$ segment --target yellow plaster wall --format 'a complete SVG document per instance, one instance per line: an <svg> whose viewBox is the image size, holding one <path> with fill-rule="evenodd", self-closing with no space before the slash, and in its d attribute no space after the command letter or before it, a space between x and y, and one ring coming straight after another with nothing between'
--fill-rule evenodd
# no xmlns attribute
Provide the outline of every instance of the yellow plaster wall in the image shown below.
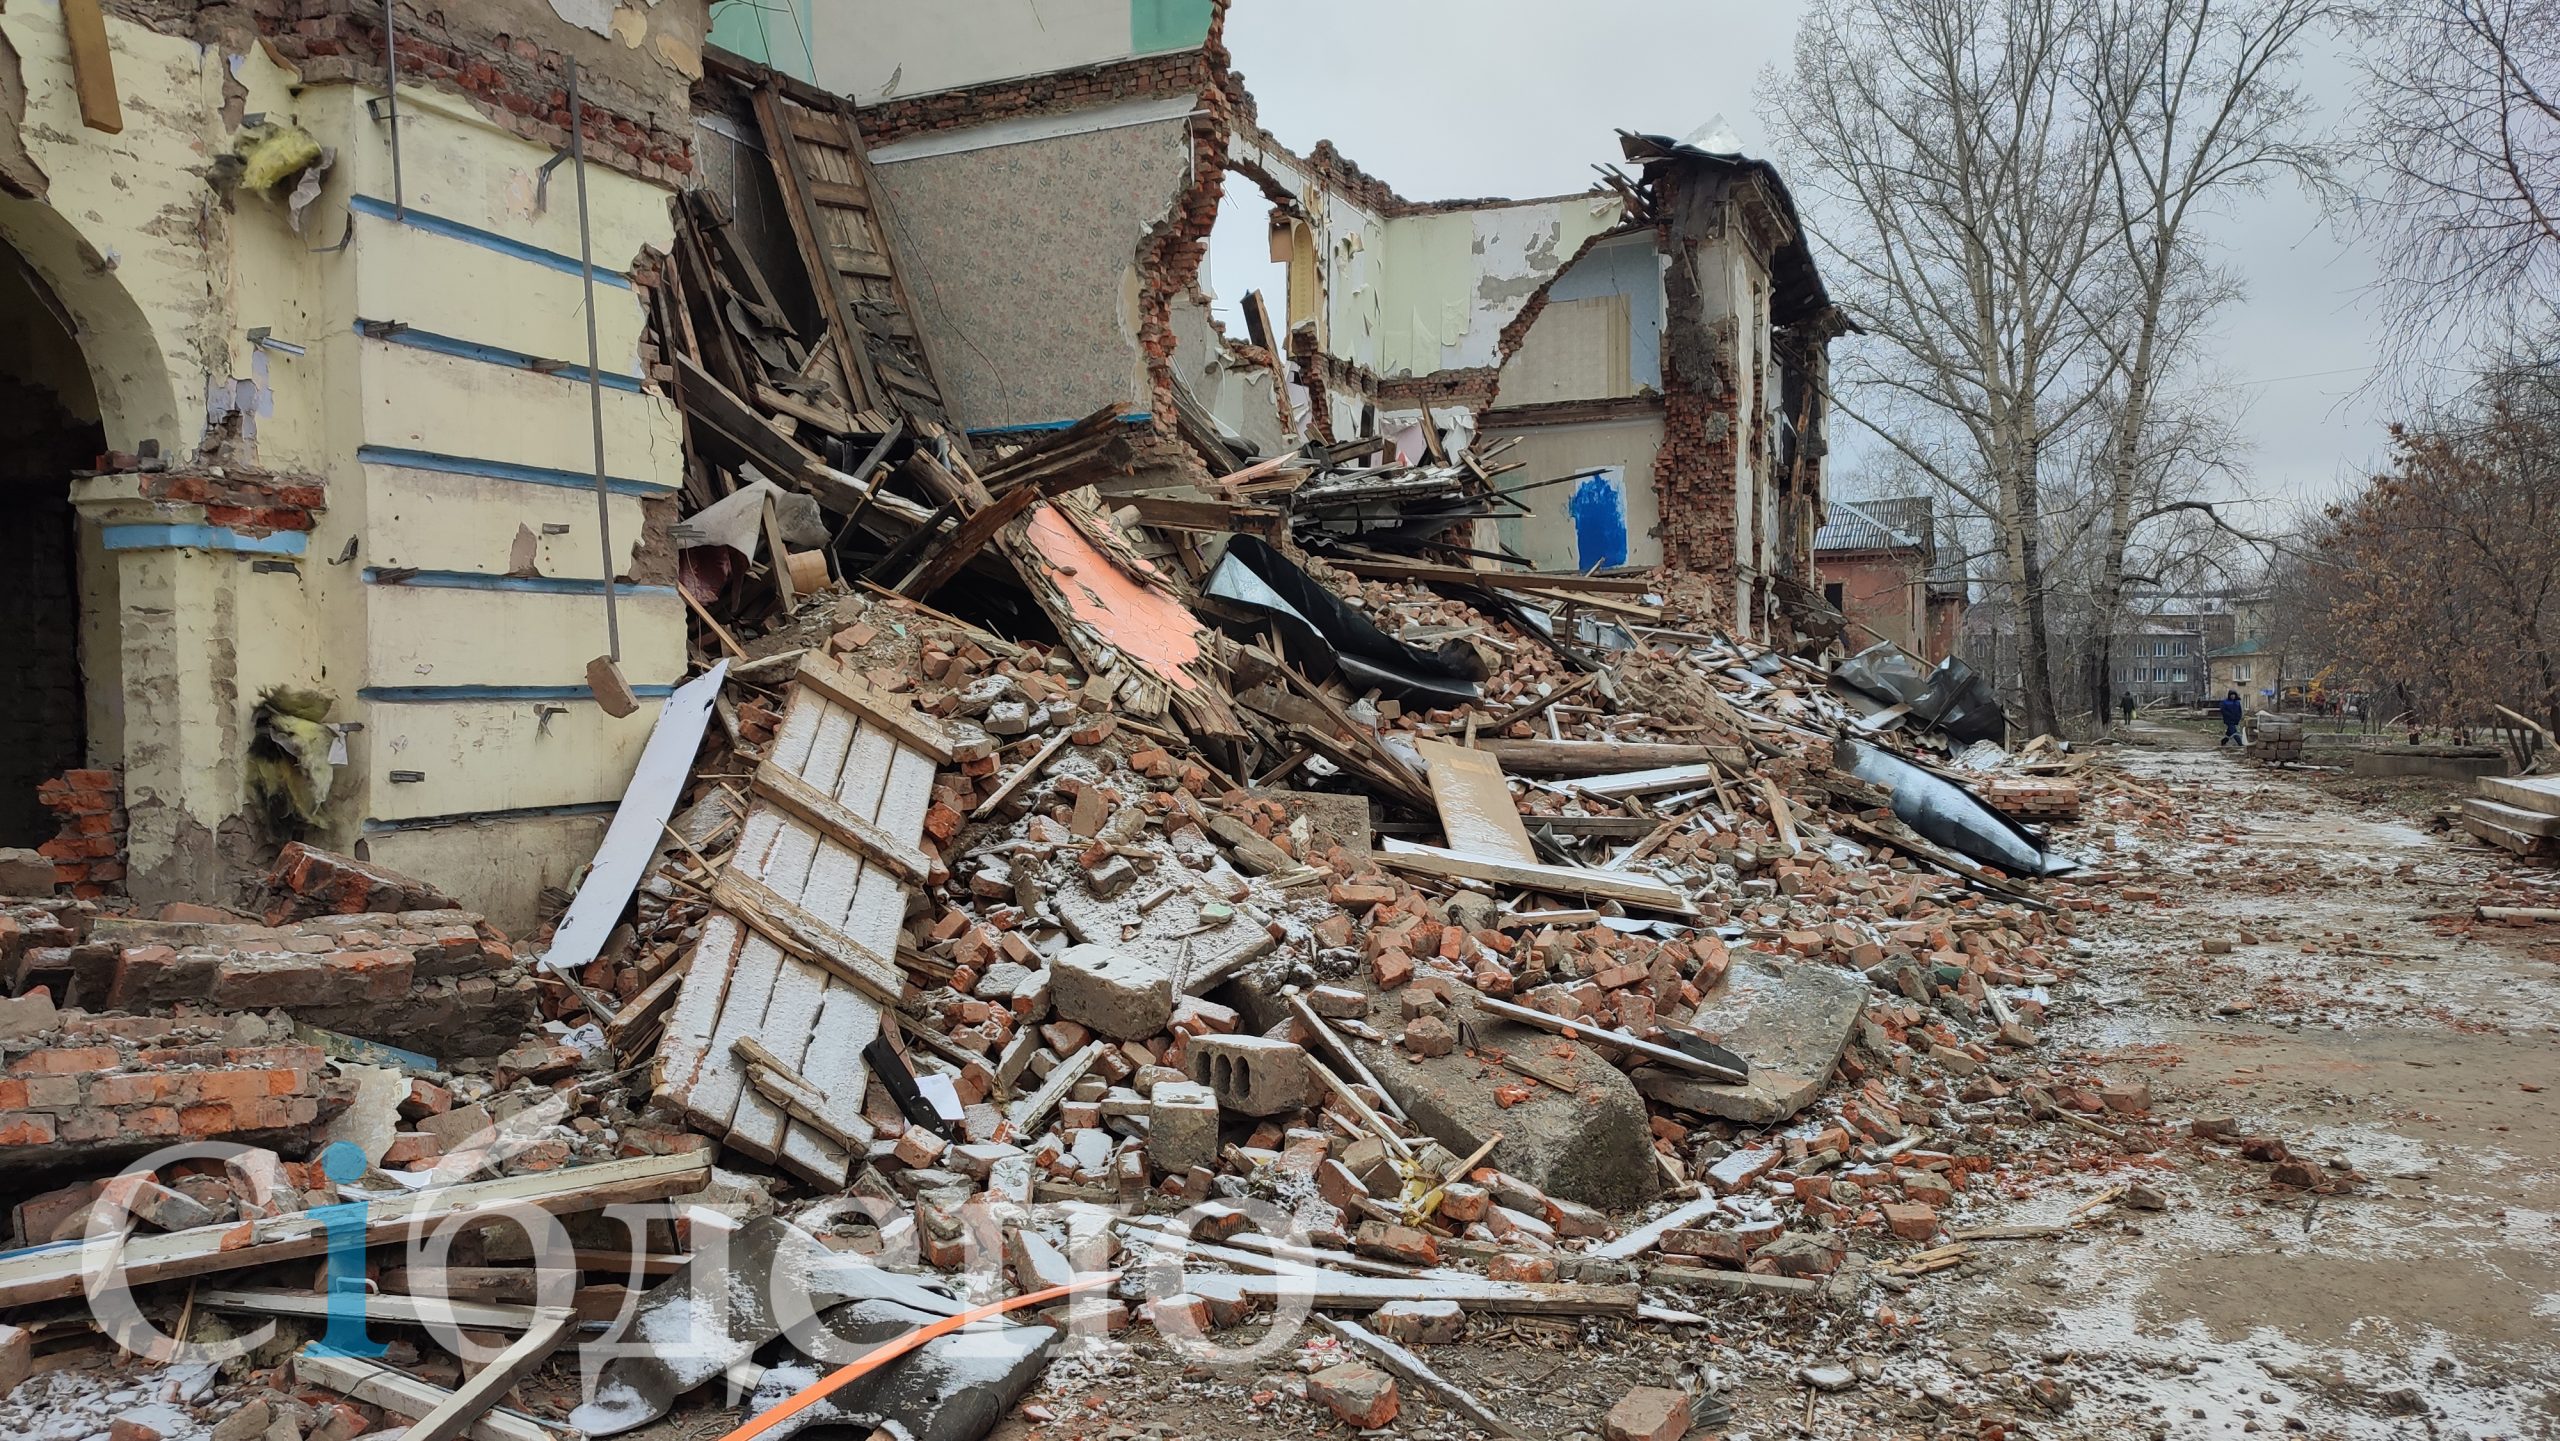
<svg viewBox="0 0 2560 1441"><path fill-rule="evenodd" d="M107 136L82 125L73 88L62 13L56 0L18 0L0 11L0 28L18 54L28 99L20 133L32 158L48 177L47 200L0 199L0 236L22 253L79 323L111 448L131 449L147 438L183 454L201 434L207 363L219 357L226 286L208 283L207 250L227 250L228 221L201 173L225 140L218 129L222 71L210 54L185 40L152 33L110 16L107 37L125 113L122 133Z"/></svg>
<svg viewBox="0 0 2560 1441"><path fill-rule="evenodd" d="M632 717L616 720L592 705L533 701L378 703L369 706L364 763L373 790L372 819L384 821L578 804L618 795L629 780L629 766L622 761L621 732L653 726L663 700L646 700ZM393 781L394 771L421 773L422 781Z"/></svg>
<svg viewBox="0 0 2560 1441"><path fill-rule="evenodd" d="M221 861L204 834L245 805L241 763L258 694L275 683L317 685L338 697L337 717L360 722L320 842L356 846L368 822L512 808L610 804L620 796L658 706L612 721L582 695L542 733L530 702L373 703L358 696L363 685L576 685L605 643L601 597L365 585L369 565L505 574L519 525L537 532L537 572L587 580L599 575L591 492L361 463L361 446L398 446L578 473L592 470L585 383L410 349L355 334L360 316L580 365L586 360L584 300L576 273L386 219L354 217L352 246L325 250L350 231L350 195L392 198L389 130L366 112L367 86L303 88L260 49L233 56L108 18L126 129L111 137L80 126L57 4L19 0L0 13L30 94L24 138L52 184L48 202L0 200L0 236L22 252L77 320L111 446L189 457L205 437L208 391L256 381L243 452L268 471L321 478L328 501L300 558L185 550L102 552L84 521L83 637L95 657L90 713L95 759L127 767L135 850L168 853L157 894L219 895ZM536 176L550 153L486 122L461 98L404 86L400 150L404 200L419 211L573 258L579 248L574 181L564 167L538 207ZM534 814L516 820L381 838L426 877L526 923L540 885L567 880L589 855L601 821ZM337 165L296 232L279 200L218 193L205 178L245 111L299 124L336 151ZM665 189L597 165L588 172L597 264L619 272L671 234ZM664 397L605 391L609 470L669 486L682 476L679 422ZM686 653L681 605L666 591L624 600L625 670L641 685L680 680ZM597 314L605 370L635 374L642 308L631 290L600 283ZM437 758L431 783L389 787L390 738ZM627 568L642 525L637 498L612 500L617 564ZM306 348L299 358L256 348L246 336L255 325ZM199 518L116 501L125 520Z"/></svg>
<svg viewBox="0 0 2560 1441"><path fill-rule="evenodd" d="M586 663L607 648L603 596L450 589L416 585L369 585L368 686L583 686ZM626 676L635 684L668 683L683 668L684 610L672 589L626 590L617 597Z"/></svg>
<svg viewBox="0 0 2560 1441"><path fill-rule="evenodd" d="M367 563L390 567L507 574L519 526L534 535L534 572L542 576L595 580L602 575L602 556L597 543L595 502L592 491L530 485L515 481L379 465L371 466ZM618 493L612 496L610 522L618 575L629 575L643 522L643 499Z"/></svg>

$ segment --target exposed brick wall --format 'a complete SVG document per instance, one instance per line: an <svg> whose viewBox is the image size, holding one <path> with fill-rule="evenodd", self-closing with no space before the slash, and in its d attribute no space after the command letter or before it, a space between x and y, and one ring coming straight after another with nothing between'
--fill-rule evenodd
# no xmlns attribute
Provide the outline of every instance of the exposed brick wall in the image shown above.
<svg viewBox="0 0 2560 1441"><path fill-rule="evenodd" d="M139 472L134 478L143 499L205 506L207 523L254 536L280 531L309 531L315 527L314 513L326 507L326 487L315 477L277 475L250 467L226 465L217 470L191 467ZM137 457L111 452L100 474L134 471L140 462Z"/></svg>
<svg viewBox="0 0 2560 1441"><path fill-rule="evenodd" d="M1329 139L1320 140L1309 152L1301 156L1258 127L1249 108L1240 116L1247 133L1256 146L1286 158L1295 169L1362 209L1382 218L1419 215L1577 199L1600 193L1600 188L1524 199L1508 197L1470 197L1417 202L1400 195L1386 181L1367 172L1341 152ZM1240 75L1232 89L1242 88Z"/></svg>
<svg viewBox="0 0 2560 1441"><path fill-rule="evenodd" d="M1213 97L1222 111L1229 101L1221 76L1227 61L1221 38L1226 0L1219 0L1207 44L1202 49L1139 57L880 102L859 109L856 119L867 146L880 146L931 131L970 128L1024 116L1062 113L1131 100L1187 95Z"/></svg>
<svg viewBox="0 0 2560 1441"><path fill-rule="evenodd" d="M666 184L680 183L692 170L690 109L683 80L671 67L649 72L649 89L617 81L614 71L632 65L659 65L655 59L633 59L621 41L575 29L547 13L517 15L511 5L448 3L399 8L398 62L403 83L441 85L469 95L492 121L535 143L556 148L568 142L564 50L542 37L567 34L578 48L590 160ZM381 82L385 49L380 5L363 0L106 0L111 12L155 30L236 51L261 42L281 61L297 68L306 83Z"/></svg>
<svg viewBox="0 0 2560 1441"><path fill-rule="evenodd" d="M56 883L77 898L93 898L121 891L126 874L125 844L128 821L122 802L120 771L102 768L74 768L37 786L37 799L59 817L58 833L37 849L55 864Z"/></svg>
<svg viewBox="0 0 2560 1441"><path fill-rule="evenodd" d="M1654 465L1664 567L1692 573L1707 581L1719 601L1731 596L1736 564L1735 433L1731 396L1713 398L1674 384L1664 394L1664 437ZM1718 615L1719 623L1736 624L1736 616Z"/></svg>
<svg viewBox="0 0 2560 1441"><path fill-rule="evenodd" d="M1156 429L1167 436L1180 432L1175 423L1177 381L1172 362L1178 343L1171 321L1172 300L1186 296L1207 304L1197 281L1216 214L1222 199L1231 124L1228 96L1215 77L1225 72L1230 58L1223 44L1223 26L1229 0L1215 0L1205 45L1194 55L1203 73L1196 92L1203 115L1192 120L1192 180L1170 217L1141 241L1138 259L1140 276L1139 341L1150 378Z"/></svg>

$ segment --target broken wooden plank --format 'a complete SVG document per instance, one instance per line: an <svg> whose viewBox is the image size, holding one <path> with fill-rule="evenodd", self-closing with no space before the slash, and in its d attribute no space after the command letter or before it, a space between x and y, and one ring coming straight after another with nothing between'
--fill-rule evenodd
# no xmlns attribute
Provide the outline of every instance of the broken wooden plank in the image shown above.
<svg viewBox="0 0 2560 1441"><path fill-rule="evenodd" d="M542 1313L537 1306L454 1300L436 1296L370 1294L362 1297L366 1319L380 1323L511 1331L526 1331ZM320 1293L258 1288L254 1289L197 1291L196 1303L205 1309L326 1319L334 1298Z"/></svg>
<svg viewBox="0 0 2560 1441"><path fill-rule="evenodd" d="M1212 1300L1242 1301L1247 1298L1302 1298L1321 1308L1372 1309L1386 1302L1404 1300L1450 1300L1468 1310L1492 1313L1562 1316L1594 1315L1632 1317L1642 1303L1641 1288L1633 1283L1597 1284L1499 1282L1461 1274L1390 1277L1307 1270L1263 1275L1185 1274L1184 1289Z"/></svg>
<svg viewBox="0 0 2560 1441"><path fill-rule="evenodd" d="M1480 1429L1495 1437L1518 1438L1525 1434L1504 1421L1467 1390L1435 1372L1422 1359L1404 1347L1353 1322L1334 1317L1318 1316L1317 1321L1347 1342L1377 1359L1383 1368L1410 1383L1425 1387Z"/></svg>
<svg viewBox="0 0 2560 1441"><path fill-rule="evenodd" d="M1371 852L1371 859L1389 868L1450 878L1471 879L1552 894L1597 897L1685 918L1696 914L1685 893L1665 882L1622 872L1519 862L1472 855L1390 839L1386 849Z"/></svg>
<svg viewBox="0 0 2560 1441"><path fill-rule="evenodd" d="M1628 1051L1655 1063L1706 1076L1723 1084L1748 1085L1750 1077L1677 1049L1648 1042L1616 1028L1569 1019L1489 997L1479 996L1474 1003L1483 1010L1498 1017L1579 1040L1589 1040Z"/></svg>
<svg viewBox="0 0 2560 1441"><path fill-rule="evenodd" d="M1044 770L1048 764L1068 742L1073 732L1062 727L977 807L972 812L972 819L984 819L996 813Z"/></svg>
<svg viewBox="0 0 2560 1441"><path fill-rule="evenodd" d="M555 1351L579 1324L575 1312L566 1307L545 1309L527 1331L404 1431L402 1441L455 1441L476 1419L495 1409L500 1398Z"/></svg>
<svg viewBox="0 0 2560 1441"><path fill-rule="evenodd" d="M804 657L794 677L796 683L810 687L829 700L889 732L939 765L950 765L954 754L948 732L933 718L907 702L875 688L836 661L812 653Z"/></svg>
<svg viewBox="0 0 2560 1441"><path fill-rule="evenodd" d="M1429 784L1450 850L1466 854L1538 864L1539 858L1531 843L1499 762L1485 752L1425 738L1415 744L1429 768Z"/></svg>
<svg viewBox="0 0 2560 1441"><path fill-rule="evenodd" d="M1734 1291L1805 1297L1818 1294L1826 1283L1811 1278L1768 1275L1746 1271L1658 1265L1646 1272L1649 1283L1661 1286L1689 1286Z"/></svg>
<svg viewBox="0 0 2560 1441"><path fill-rule="evenodd" d="M123 128L117 82L100 0L60 0L74 86L84 127L104 133L120 133Z"/></svg>
<svg viewBox="0 0 2560 1441"><path fill-rule="evenodd" d="M742 1036L733 1041L732 1051L746 1064L749 1082L798 1122L808 1125L853 1150L868 1147L875 1134L868 1124L840 1124L828 1118L829 1096L752 1037Z"/></svg>
<svg viewBox="0 0 2560 1441"><path fill-rule="evenodd" d="M1605 1261L1621 1261L1629 1259L1659 1244L1662 1236L1670 1230L1688 1227L1715 1214L1721 1207L1721 1198L1709 1195L1672 1210L1587 1253L1593 1259Z"/></svg>
<svg viewBox="0 0 2560 1441"><path fill-rule="evenodd" d="M714 880L713 901L789 954L817 966L861 990L883 1005L897 1005L903 981L892 959L881 956L752 877L730 869Z"/></svg>
<svg viewBox="0 0 2560 1441"><path fill-rule="evenodd" d="M460 1231L503 1223L526 1207L562 1214L689 1194L708 1184L712 1170L709 1153L644 1157L457 1185L371 1201L363 1218L367 1245L400 1241L414 1224ZM315 1212L297 1212L278 1217L127 1237L122 1243L120 1276L133 1285L320 1255L330 1247L329 1225ZM66 1298L83 1292L89 1248L82 1245L0 1257L0 1307Z"/></svg>
<svg viewBox="0 0 2560 1441"><path fill-rule="evenodd" d="M1026 1135L1034 1134L1049 1111L1054 1109L1098 1060L1107 1043L1096 1039L1054 1067L1037 1091L1017 1102L1008 1114L1008 1119L1016 1132Z"/></svg>
<svg viewBox="0 0 2560 1441"><path fill-rule="evenodd" d="M1746 758L1738 747L1726 745L1654 742L1517 740L1495 738L1478 741L1513 775L1601 777L1658 769L1714 764L1737 772L1745 768Z"/></svg>
<svg viewBox="0 0 2560 1441"><path fill-rule="evenodd" d="M930 864L919 849L897 839L770 759L759 765L751 780L752 790L836 842L894 873L904 884L921 884L930 872Z"/></svg>
<svg viewBox="0 0 2560 1441"><path fill-rule="evenodd" d="M305 1349L294 1354L291 1361L295 1382L332 1390L399 1415L427 1414L450 1400L457 1393L418 1379L383 1363ZM560 1441L555 1433L531 1418L510 1410L487 1408L467 1420L459 1433L476 1441Z"/></svg>

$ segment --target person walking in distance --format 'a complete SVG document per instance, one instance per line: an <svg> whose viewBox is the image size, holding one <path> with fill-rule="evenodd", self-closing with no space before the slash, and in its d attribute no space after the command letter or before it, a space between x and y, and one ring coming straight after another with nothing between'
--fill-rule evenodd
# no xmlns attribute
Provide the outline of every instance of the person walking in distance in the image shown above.
<svg viewBox="0 0 2560 1441"><path fill-rule="evenodd" d="M2218 707L2226 730L2218 745L2246 746L2240 731L2245 707L2237 690L2230 690Z"/></svg>

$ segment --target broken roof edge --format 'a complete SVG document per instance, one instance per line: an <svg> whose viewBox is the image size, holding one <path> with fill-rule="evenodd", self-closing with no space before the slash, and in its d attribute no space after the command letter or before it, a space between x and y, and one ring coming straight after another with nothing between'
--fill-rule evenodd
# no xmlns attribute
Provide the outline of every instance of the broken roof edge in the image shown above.
<svg viewBox="0 0 2560 1441"><path fill-rule="evenodd" d="M1337 191L1353 203L1383 219L1556 204L1609 195L1607 187L1598 185L1575 191L1523 197L1474 197L1420 201L1403 196L1389 182L1368 172L1344 155L1329 138L1319 140L1311 150L1302 154L1276 138L1245 110L1238 114L1230 146L1246 145L1283 161L1313 180Z"/></svg>
<svg viewBox="0 0 2560 1441"><path fill-rule="evenodd" d="M1681 163L1749 176L1766 185L1788 225L1790 235L1778 245L1770 260L1774 294L1783 312L1773 317L1780 327L1827 318L1843 332L1855 333L1860 329L1840 311L1828 295L1808 243L1803 218L1781 173L1772 161L1735 154L1716 153L1663 136L1619 130L1624 159L1640 165Z"/></svg>

